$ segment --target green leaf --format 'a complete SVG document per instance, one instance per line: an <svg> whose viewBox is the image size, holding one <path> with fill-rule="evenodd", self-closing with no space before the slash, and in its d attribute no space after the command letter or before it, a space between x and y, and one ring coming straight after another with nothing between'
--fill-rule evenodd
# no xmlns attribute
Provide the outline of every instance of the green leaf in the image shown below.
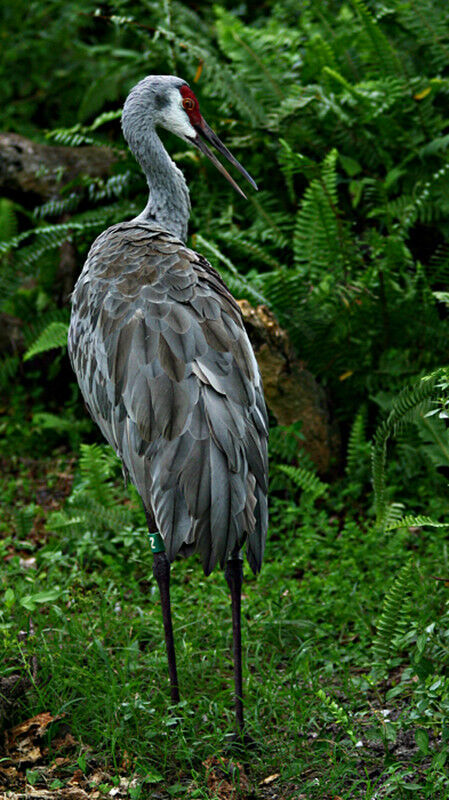
<svg viewBox="0 0 449 800"><path fill-rule="evenodd" d="M160 782L164 779L162 775L156 770L148 766L145 773L145 779L144 779L146 783L156 783Z"/></svg>
<svg viewBox="0 0 449 800"><path fill-rule="evenodd" d="M34 611L37 605L51 603L60 598L62 592L59 588L55 588L30 595L26 595L20 599L20 604L29 611Z"/></svg>
<svg viewBox="0 0 449 800"><path fill-rule="evenodd" d="M352 177L361 172L362 168L359 162L354 159L350 157L339 154L339 159L346 173L351 177Z"/></svg>
<svg viewBox="0 0 449 800"><path fill-rule="evenodd" d="M418 747L420 751L423 755L427 755L429 751L429 737L427 732L424 729L420 728L415 731L415 740Z"/></svg>
<svg viewBox="0 0 449 800"><path fill-rule="evenodd" d="M84 773L86 772L87 760L86 754L85 753L81 753L77 760L77 764L81 771Z"/></svg>
<svg viewBox="0 0 449 800"><path fill-rule="evenodd" d="M36 341L31 345L23 356L23 360L26 361L30 359L36 355L58 347L65 347L67 343L68 324L63 322L51 322L40 335Z"/></svg>
<svg viewBox="0 0 449 800"><path fill-rule="evenodd" d="M418 652L418 653L422 654L424 650L427 642L427 634L425 633L421 633L417 638L416 644Z"/></svg>
<svg viewBox="0 0 449 800"><path fill-rule="evenodd" d="M432 760L432 767L435 769L441 769L444 765L447 759L447 753L443 751L441 751L435 755Z"/></svg>
<svg viewBox="0 0 449 800"><path fill-rule="evenodd" d="M14 603L15 599L15 594L13 590L14 589L8 588L5 592L4 598L4 602L8 610L11 608Z"/></svg>
<svg viewBox="0 0 449 800"><path fill-rule="evenodd" d="M26 779L28 783L32 786L34 786L38 782L40 777L40 773L37 771L29 769L27 769L26 772Z"/></svg>

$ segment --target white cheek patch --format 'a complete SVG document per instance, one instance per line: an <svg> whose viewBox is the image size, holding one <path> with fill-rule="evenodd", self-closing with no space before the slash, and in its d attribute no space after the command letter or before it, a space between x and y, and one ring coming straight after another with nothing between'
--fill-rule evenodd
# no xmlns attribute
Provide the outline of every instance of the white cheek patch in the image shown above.
<svg viewBox="0 0 449 800"><path fill-rule="evenodd" d="M177 92L176 94L172 94L170 98L170 103L166 105L159 121L159 125L172 132L184 139L187 138L190 140L196 137L196 132L191 124L185 111L183 108L181 95Z"/></svg>

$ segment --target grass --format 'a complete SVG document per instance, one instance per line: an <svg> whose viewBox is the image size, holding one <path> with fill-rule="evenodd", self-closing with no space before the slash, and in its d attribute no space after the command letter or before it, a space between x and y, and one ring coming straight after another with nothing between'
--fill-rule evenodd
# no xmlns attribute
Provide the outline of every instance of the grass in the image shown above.
<svg viewBox="0 0 449 800"><path fill-rule="evenodd" d="M402 528L386 536L373 527L360 486L337 484L319 499L273 489L271 527L262 574L256 579L245 565L243 608L244 674L247 729L257 746L230 759L227 737L233 730L230 599L220 570L206 579L197 560L175 562L172 568L172 600L182 703L171 709L158 592L152 576L151 555L136 494L124 491L115 463L105 448L85 448L72 488L74 460L70 453L33 464L16 462L14 476L3 473L1 491L9 499L10 517L3 520L0 634L5 677L19 674L26 689L18 696L3 697L8 716L4 728L45 712L57 718L45 734L48 752L27 778L37 786L52 786L44 770L57 762L60 732L70 731L72 746L65 764L58 767L55 791L61 791L77 774L87 790L96 771L106 776L94 789L104 797L127 776L125 797L212 798L237 796L252 798L436 798L449 798L449 777L445 768L449 709L447 588L449 569L445 530ZM410 558L412 577L400 598L387 657L376 663L373 641L387 591ZM101 497L109 514L98 514Z"/></svg>

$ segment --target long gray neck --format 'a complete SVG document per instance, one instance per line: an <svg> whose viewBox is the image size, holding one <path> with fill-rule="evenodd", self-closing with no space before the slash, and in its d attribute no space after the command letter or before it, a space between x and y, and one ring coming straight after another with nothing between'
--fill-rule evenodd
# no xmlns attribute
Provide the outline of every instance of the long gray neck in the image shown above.
<svg viewBox="0 0 449 800"><path fill-rule="evenodd" d="M172 233L183 241L187 239L187 231L190 212L190 198L186 182L183 175L170 158L154 128L148 125L137 141L129 141L130 148L144 171L149 188L149 197L146 207L136 219L155 224Z"/></svg>

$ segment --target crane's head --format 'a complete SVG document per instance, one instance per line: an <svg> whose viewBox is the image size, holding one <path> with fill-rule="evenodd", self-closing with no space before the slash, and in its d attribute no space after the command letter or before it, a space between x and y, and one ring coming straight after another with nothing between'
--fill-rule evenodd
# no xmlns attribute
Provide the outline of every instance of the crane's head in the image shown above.
<svg viewBox="0 0 449 800"><path fill-rule="evenodd" d="M257 190L256 183L245 169L230 152L202 117L197 99L194 93L186 82L174 76L148 76L138 83L131 91L125 103L122 120L123 132L130 146L143 133L142 126L160 126L177 135L185 141L192 144L208 157L219 171L223 174L240 195L247 197L238 185L209 148L207 143L212 145L236 167L249 182L253 188Z"/></svg>

